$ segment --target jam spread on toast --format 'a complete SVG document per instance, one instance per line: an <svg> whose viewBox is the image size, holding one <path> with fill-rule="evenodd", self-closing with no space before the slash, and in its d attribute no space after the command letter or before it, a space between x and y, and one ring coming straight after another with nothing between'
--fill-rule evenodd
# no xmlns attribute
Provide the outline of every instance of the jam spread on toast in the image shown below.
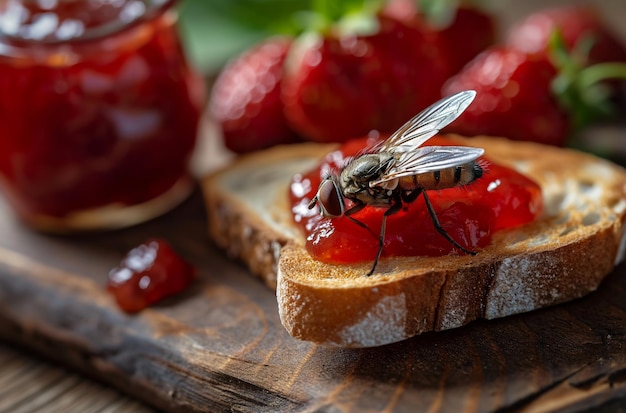
<svg viewBox="0 0 626 413"><path fill-rule="evenodd" d="M497 231L516 227L532 221L542 212L541 188L535 182L511 168L494 163L490 160L481 157L480 162L484 172L483 176L468 185L441 190L428 191L428 196L441 226L451 237L467 250L478 251L490 244L492 235ZM290 197L294 219L305 230L307 250L314 258L323 262L342 264L370 261L377 255L382 218L386 209L368 206L349 217L324 218L318 211L307 207L314 196L321 181L332 170L344 167L348 159L371 145L367 138L352 140L329 154L314 170L302 175L297 175L291 180ZM449 254L463 254L436 230L422 196L413 202L404 204L402 210L388 217L382 256L441 256ZM455 143L441 136L430 139L427 145L449 145ZM359 221L365 225L356 224L351 218Z"/></svg>

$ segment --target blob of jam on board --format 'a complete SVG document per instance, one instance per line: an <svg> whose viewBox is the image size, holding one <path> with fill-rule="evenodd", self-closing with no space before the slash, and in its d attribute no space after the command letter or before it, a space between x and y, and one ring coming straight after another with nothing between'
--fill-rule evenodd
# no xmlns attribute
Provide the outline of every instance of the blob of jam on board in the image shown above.
<svg viewBox="0 0 626 413"><path fill-rule="evenodd" d="M119 307L124 311L130 313L135 313L164 299L186 290L197 277L196 268L181 258L165 239L155 238L147 241L129 251L118 267L113 268L109 273L107 289L114 297Z"/></svg>

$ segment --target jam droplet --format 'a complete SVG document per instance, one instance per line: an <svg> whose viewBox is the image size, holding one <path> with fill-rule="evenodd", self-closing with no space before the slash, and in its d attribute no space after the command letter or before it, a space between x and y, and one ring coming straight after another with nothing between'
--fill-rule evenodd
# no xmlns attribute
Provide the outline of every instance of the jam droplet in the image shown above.
<svg viewBox="0 0 626 413"><path fill-rule="evenodd" d="M195 268L177 255L169 244L164 239L151 239L128 252L118 267L112 269L109 274L107 289L114 296L119 307L126 312L135 313L165 298L184 291L196 277Z"/></svg>
<svg viewBox="0 0 626 413"><path fill-rule="evenodd" d="M481 158L480 162L484 168L483 176L467 186L428 192L430 199L441 225L449 235L465 248L476 251L490 244L492 235L499 230L517 227L535 219L542 211L541 189L535 182L512 169ZM334 218L323 218L317 208L309 210L306 205L314 197L320 182L331 170L339 171L348 158L360 152L371 144L364 139L358 139L347 143L338 150L329 154L317 168L305 174L295 176L291 183L290 197L294 219L304 230L307 239L306 248L314 258L324 262L339 264L372 261L376 255L378 247L377 235L380 231L384 208L367 207L352 216L366 225L370 230L357 225L345 216ZM461 253L436 230L424 204L423 198L419 197L416 201L404 205L401 211L388 218L383 256L440 256L452 253ZM449 145L455 142L436 136L429 141L429 145Z"/></svg>

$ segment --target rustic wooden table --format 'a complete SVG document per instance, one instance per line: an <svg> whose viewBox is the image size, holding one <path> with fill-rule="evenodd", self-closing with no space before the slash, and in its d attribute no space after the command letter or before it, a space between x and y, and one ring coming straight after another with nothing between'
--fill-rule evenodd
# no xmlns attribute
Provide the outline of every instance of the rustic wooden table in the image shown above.
<svg viewBox="0 0 626 413"><path fill-rule="evenodd" d="M31 354L20 351L16 348L3 344L0 349L0 413L26 413L33 412L66 413L149 413L155 411L142 403L126 396L118 391L89 379L66 368L51 363Z"/></svg>
<svg viewBox="0 0 626 413"><path fill-rule="evenodd" d="M433 411L487 411L523 394L529 395L508 407L526 411L551 411L553 406L565 407L565 411L588 411L602 405L602 411L613 411L626 402L623 345L626 314L623 302L615 302L614 292L624 298L626 269L623 265L600 293L585 301L548 313L544 312L512 321L513 327L497 321L489 328L482 325L436 337L421 338L408 344L388 347L386 352L408 351L417 358L396 354L388 358L386 369L374 368L377 351L328 353L313 346L285 341L284 331L277 338L267 339L267 330L275 327L276 317L259 324L227 303L228 298L250 306L249 311L272 311L268 292L259 288L235 264L218 264L235 274L232 282L212 285L221 291L200 290L212 300L224 299L224 311L230 312L221 331L191 326L179 333L181 313L177 315L174 305L148 315L146 319L125 321L129 330L110 330L110 326L121 321L115 311L97 312L108 317L79 335L63 334L63 328L82 326L80 318L37 314L39 300L51 300L45 310L72 308L71 298L47 296L56 292L54 282L68 282L64 289L86 294L103 280L102 273L126 250L149 235L167 233L192 260L201 257L205 264L222 259L203 236L202 199L197 193L186 204L166 217L144 226L95 239L72 240L51 238L32 233L11 221L10 213L0 204L0 231L4 234L0 252L0 294L0 413L59 412L154 412L145 402L156 396L156 404L171 411L196 410L205 403L208 410L271 410L335 411L342 411L358 407L358 391L390 392L388 403L379 410L392 411L402 398L410 397L418 376L430 390L426 404ZM504 24L541 7L571 2L566 0L492 1ZM587 2L598 5L619 34L626 40L626 0L600 0ZM156 365L168 363L173 372L148 371L156 366L133 357L161 358L159 343L182 347L181 337L185 339L185 361L162 359ZM212 344L208 353L194 353L208 334L217 340L234 336L228 323L238 323L250 329L252 342ZM439 374L444 382L430 381L414 371L433 368L418 357L432 351L446 359L441 368L457 367L459 372L431 371L434 377ZM117 355L111 354L117 339L131 341L147 331L153 336L146 350ZM293 394L306 394L306 381L329 392L318 405L306 407L302 400L290 399L286 391L299 390ZM542 364L536 369L523 363L518 375L501 371L520 354ZM217 394L197 401L189 390L197 386L208 386ZM286 363L295 376L273 369L280 364L274 357L289 358L303 359ZM585 391L588 403L576 404L574 388ZM565 339L578 339L576 347L560 341L550 329L566 335ZM43 317L55 327L47 331L30 317ZM262 371L267 388L259 388L251 377ZM71 275L84 273L93 270L87 277L94 285L79 282ZM456 407L444 398L444 390L465 404ZM171 388L170 403L164 403L159 387ZM38 282L42 285L37 295L23 292ZM21 296L31 301L6 305L6 300ZM208 311L193 296L192 311ZM107 307L100 295L89 309ZM500 376L522 379L498 386ZM239 283L248 296L238 296L232 286ZM596 315L586 313L585 308L600 308L606 312ZM195 222L181 224L181 217L193 217ZM470 375L476 387L463 387ZM505 332L511 335L509 342L496 334ZM118 362L133 365L122 372ZM216 315L202 314L211 324ZM71 257L72 251L80 251L81 259ZM519 327L532 338L521 338ZM480 392L495 393L497 401ZM472 364L473 359L483 356L482 363ZM371 384L358 390L359 381ZM466 359L460 353L469 351L472 356ZM185 232L198 238L185 240ZM351 371L339 374L342 365ZM23 273L23 285L15 280ZM210 273L206 278L209 284L214 282ZM573 399L563 405L563 396ZM100 342L95 333L105 334ZM206 368L211 376L201 377ZM370 385L379 378L381 385ZM279 383L287 377L291 383ZM319 383L328 380L326 388ZM523 347L530 340L532 347ZM271 390L285 389L284 393Z"/></svg>

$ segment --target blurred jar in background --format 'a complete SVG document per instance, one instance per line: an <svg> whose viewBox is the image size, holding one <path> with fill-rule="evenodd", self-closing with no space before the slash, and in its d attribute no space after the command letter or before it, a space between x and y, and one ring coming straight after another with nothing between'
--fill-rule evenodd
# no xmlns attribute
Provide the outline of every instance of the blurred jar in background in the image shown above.
<svg viewBox="0 0 626 413"><path fill-rule="evenodd" d="M196 140L205 92L202 78L191 69L186 61L176 27L177 15L170 0L1 0L0 5L0 175L3 194L21 219L38 230L65 231L124 227L152 218L170 209L187 197L193 186L188 166Z"/></svg>

